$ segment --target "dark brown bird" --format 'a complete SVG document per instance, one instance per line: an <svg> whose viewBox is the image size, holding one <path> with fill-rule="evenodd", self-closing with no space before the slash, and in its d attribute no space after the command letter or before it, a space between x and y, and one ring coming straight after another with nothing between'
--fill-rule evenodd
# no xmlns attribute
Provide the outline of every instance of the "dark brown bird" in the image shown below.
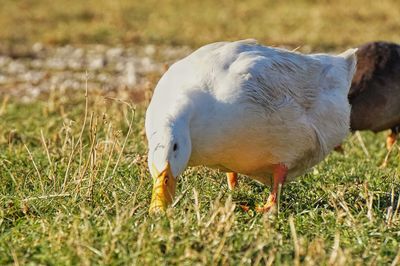
<svg viewBox="0 0 400 266"><path fill-rule="evenodd" d="M388 135L386 143L389 150L392 147L400 130L400 45L386 42L372 42L364 45L359 48L357 52L357 69L353 79L349 95L349 100L352 106L351 117L351 127L352 131L359 130L369 130L376 132L391 129L391 133Z"/></svg>

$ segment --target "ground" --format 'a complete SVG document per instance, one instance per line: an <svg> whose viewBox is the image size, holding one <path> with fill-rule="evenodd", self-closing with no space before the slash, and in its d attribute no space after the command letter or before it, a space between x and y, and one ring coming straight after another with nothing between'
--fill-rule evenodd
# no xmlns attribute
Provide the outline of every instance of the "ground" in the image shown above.
<svg viewBox="0 0 400 266"><path fill-rule="evenodd" d="M385 147L385 132L378 134L363 132L349 136L343 144L344 153L333 153L309 172L284 187L277 216L271 216L254 213L253 208L267 199L269 188L240 175L238 189L232 192L228 190L224 173L201 167L188 169L179 179L176 204L162 217L151 217L148 213L152 186L146 163L146 144L144 132L144 112L155 84L167 66L201 44L214 40L254 37L267 44L282 45L307 51L336 51L377 38L400 42L398 35L400 9L395 1L370 2L356 1L349 3L299 1L293 6L261 1L238 2L178 1L176 6L169 1L85 1L68 1L70 6L52 1L8 1L0 10L0 25L7 25L0 33L0 188L0 264L115 265L192 264L345 265L395 265L400 263L400 149L398 144L394 145L386 168L380 167L387 154ZM249 205L250 211L244 211L240 205ZM182 18L186 13L188 20Z"/></svg>

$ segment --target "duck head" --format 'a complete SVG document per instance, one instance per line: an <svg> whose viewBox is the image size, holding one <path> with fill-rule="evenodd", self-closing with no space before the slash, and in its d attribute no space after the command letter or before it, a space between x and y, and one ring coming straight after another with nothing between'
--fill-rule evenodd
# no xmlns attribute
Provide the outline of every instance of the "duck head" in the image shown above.
<svg viewBox="0 0 400 266"><path fill-rule="evenodd" d="M164 212L168 206L172 204L175 195L176 183L179 176L186 168L191 154L191 144L188 126L184 121L178 119L171 121L171 120L159 127L148 136L149 149L148 156L148 165L153 181L153 186L152 197L149 212L154 213Z"/></svg>

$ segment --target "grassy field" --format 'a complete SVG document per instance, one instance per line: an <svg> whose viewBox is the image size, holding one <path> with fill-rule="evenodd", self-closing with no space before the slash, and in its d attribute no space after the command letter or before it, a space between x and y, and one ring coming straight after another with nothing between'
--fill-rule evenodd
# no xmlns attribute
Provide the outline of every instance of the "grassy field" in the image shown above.
<svg viewBox="0 0 400 266"><path fill-rule="evenodd" d="M375 135L363 132L360 139L353 135L344 144L345 154L334 153L312 171L285 187L281 200L280 212L275 218L244 211L238 205L246 204L252 207L265 201L269 192L268 188L241 176L238 191L229 192L223 173L203 168L190 169L180 178L178 186L178 200L174 209L170 209L165 217L155 218L148 215L151 190L151 180L147 171L145 141L143 130L144 110L143 105L132 106L120 100L110 99L119 95L105 95L94 90L89 90L87 109L83 92L69 95L49 95L41 101L25 104L12 102L3 104L0 122L0 159L0 264L20 265L30 262L37 264L148 264L238 264L290 264L294 263L343 265L360 264L387 264L400 259L400 212L399 145L391 154L388 168L378 168L386 154L383 134ZM365 141L367 151L363 151L362 145Z"/></svg>
<svg viewBox="0 0 400 266"><path fill-rule="evenodd" d="M152 0L139 1L121 0L89 0L85 1L75 0L64 1L42 0L3 0L0 12L0 42L3 49L12 49L28 43L41 42L49 44L60 44L73 43L77 44L98 43L133 45L150 43L157 44L188 45L195 47L214 41L253 38L270 45L305 46L312 49L329 50L358 45L371 40L382 39L400 42L400 2L395 0L369 1L360 0L316 1L303 0L290 2L254 0L248 1L226 0L221 1L205 0L201 1L167 0L162 1Z"/></svg>
<svg viewBox="0 0 400 266"><path fill-rule="evenodd" d="M333 153L323 162L306 174L285 186L281 199L280 211L275 217L241 210L240 205L245 204L253 208L267 200L269 189L243 176L239 179L239 189L229 192L224 173L200 167L187 170L179 179L176 204L162 217L152 217L148 215L152 184L146 165L146 144L143 126L145 108L148 101L136 102L120 91L105 92L90 86L86 98L84 85L80 91L58 92L57 88L33 101L24 102L16 98L0 97L0 265L98 265L194 265L254 265L400 265L400 147L397 143L389 157L388 168L380 167L386 156L385 141L386 132L377 135L367 132L350 136L344 143L344 154ZM253 37L264 43L306 48L312 50L337 50L371 40L382 39L399 42L400 8L398 1L300 1L287 5L272 1L169 1L97 1L3 0L0 10L0 51L25 50L38 41L48 45L73 44L77 46L98 43L113 45L187 45L194 47L210 41Z"/></svg>

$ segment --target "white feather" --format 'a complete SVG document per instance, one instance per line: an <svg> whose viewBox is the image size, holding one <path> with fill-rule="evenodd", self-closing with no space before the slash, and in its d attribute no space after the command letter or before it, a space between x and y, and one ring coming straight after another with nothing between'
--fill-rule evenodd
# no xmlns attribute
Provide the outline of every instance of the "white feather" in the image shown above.
<svg viewBox="0 0 400 266"><path fill-rule="evenodd" d="M172 169L175 175L180 174L188 165L203 165L227 171L234 171L251 176L264 183L268 183L266 176L270 175L274 164L283 163L289 168L289 177L294 177L301 174L322 160L336 145L340 144L349 131L350 106L347 99L347 95L355 69L356 60L353 49L337 56L324 54L306 55L285 50L257 45L255 41L245 41L215 43L204 46L170 67L158 83L146 115L146 131L149 142L149 162L161 169L167 160L171 161ZM187 155L173 154L170 147L172 142L187 138L186 145L191 147L180 147ZM158 144L166 147L163 152L154 152ZM153 154L164 154L159 156Z"/></svg>

